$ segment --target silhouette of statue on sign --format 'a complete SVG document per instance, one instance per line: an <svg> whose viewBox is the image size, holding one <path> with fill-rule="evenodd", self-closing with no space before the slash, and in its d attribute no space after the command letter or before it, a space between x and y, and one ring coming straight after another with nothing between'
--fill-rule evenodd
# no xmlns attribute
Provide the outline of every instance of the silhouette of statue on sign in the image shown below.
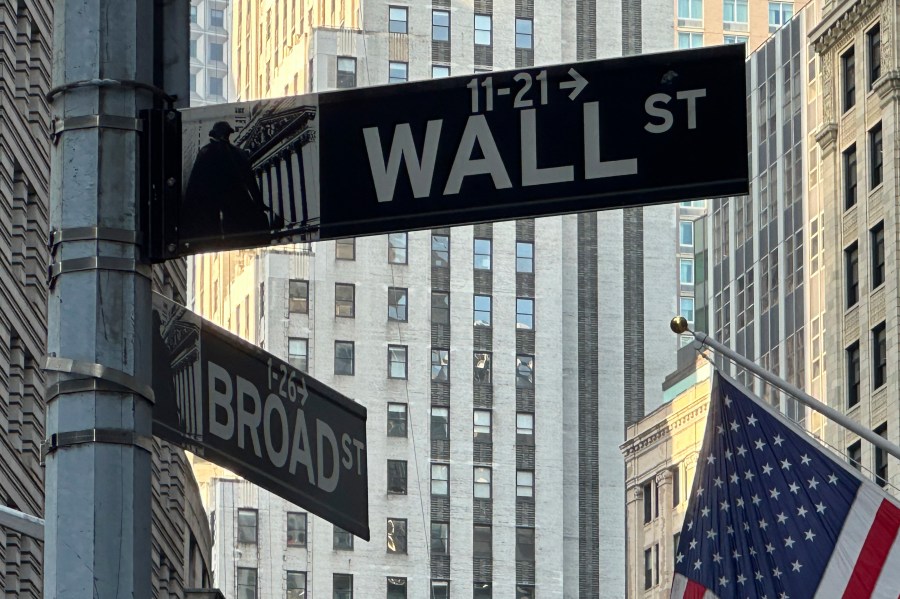
<svg viewBox="0 0 900 599"><path fill-rule="evenodd" d="M228 122L220 121L214 124L209 133L210 142L199 150L191 171L181 208L180 233L182 239L193 238L223 237L231 234L248 233L270 230L269 216L247 154L241 149L233 145L229 139L234 130Z"/></svg>

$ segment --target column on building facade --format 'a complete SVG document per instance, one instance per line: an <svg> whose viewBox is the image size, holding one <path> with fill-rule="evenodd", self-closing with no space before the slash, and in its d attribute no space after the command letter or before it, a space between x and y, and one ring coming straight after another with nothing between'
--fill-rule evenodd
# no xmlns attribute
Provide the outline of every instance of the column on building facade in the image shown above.
<svg viewBox="0 0 900 599"><path fill-rule="evenodd" d="M670 469L665 469L658 472L655 477L657 496L657 508L661 517L657 518L654 523L655 530L654 535L659 541L659 552L657 562L660 574L659 581L662 588L669 588L671 584L671 570L666 565L673 563L672 532L673 476ZM665 571L665 576L661 575Z"/></svg>
<svg viewBox="0 0 900 599"><path fill-rule="evenodd" d="M643 553L644 549L643 542L644 538L643 529L643 512L642 508L643 498L643 491L640 484L635 484L632 488L626 490L626 525L633 531L626 535L626 542L629 538L633 544L631 548L626 547L626 551L630 551L632 557L630 561L632 566L626 574L627 578L627 587L634 590L630 595L636 595L636 590L643 588L642 574L643 570Z"/></svg>

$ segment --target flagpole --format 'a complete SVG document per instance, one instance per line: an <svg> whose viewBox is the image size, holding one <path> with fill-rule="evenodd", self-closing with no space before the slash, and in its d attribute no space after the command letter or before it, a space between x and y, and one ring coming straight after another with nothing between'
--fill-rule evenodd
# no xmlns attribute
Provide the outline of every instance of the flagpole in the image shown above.
<svg viewBox="0 0 900 599"><path fill-rule="evenodd" d="M693 331L689 329L687 320L682 316L675 316L670 323L671 330L677 334L690 333L700 345L705 345L793 397L801 403L858 435L896 458L900 460L900 447L849 418L844 414L809 395L799 388L764 369L747 358L719 342L706 333Z"/></svg>

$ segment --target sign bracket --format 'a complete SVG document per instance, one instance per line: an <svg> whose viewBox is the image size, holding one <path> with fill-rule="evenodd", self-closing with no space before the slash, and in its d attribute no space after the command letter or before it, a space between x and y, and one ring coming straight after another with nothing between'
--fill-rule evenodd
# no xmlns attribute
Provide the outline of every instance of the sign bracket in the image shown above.
<svg viewBox="0 0 900 599"><path fill-rule="evenodd" d="M63 373L84 375L96 379L120 385L129 391L142 396L151 402L155 402L155 395L152 387L140 381L134 376L119 370L99 364L51 356L47 356L43 370Z"/></svg>
<svg viewBox="0 0 900 599"><path fill-rule="evenodd" d="M98 443L136 446L148 452L152 452L153 444L152 438L129 430L101 428L88 429L51 434L47 440L41 443L40 454L41 465L43 465L47 455L59 449L76 445L88 443Z"/></svg>

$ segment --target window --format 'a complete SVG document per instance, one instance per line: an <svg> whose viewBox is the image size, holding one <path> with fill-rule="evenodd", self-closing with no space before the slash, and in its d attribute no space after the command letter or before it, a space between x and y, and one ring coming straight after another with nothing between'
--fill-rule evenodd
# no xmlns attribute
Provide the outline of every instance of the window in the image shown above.
<svg viewBox="0 0 900 599"><path fill-rule="evenodd" d="M449 382L449 350L443 349L432 349L431 354L431 380L434 382Z"/></svg>
<svg viewBox="0 0 900 599"><path fill-rule="evenodd" d="M872 89L875 81L880 77L881 71L881 45L880 24L876 24L867 34L868 64L868 89Z"/></svg>
<svg viewBox="0 0 900 599"><path fill-rule="evenodd" d="M407 405L400 403L388 403L387 436L392 437L407 437Z"/></svg>
<svg viewBox="0 0 900 599"><path fill-rule="evenodd" d="M475 45L487 46L492 44L492 18L490 15L480 14L475 14L474 19L474 39Z"/></svg>
<svg viewBox="0 0 900 599"><path fill-rule="evenodd" d="M872 334L873 345L872 350L873 389L877 389L886 383L886 369L887 365L886 356L886 338L885 323L883 322L873 329Z"/></svg>
<svg viewBox="0 0 900 599"><path fill-rule="evenodd" d="M769 19L770 33L788 22L791 18L793 14L793 4L789 2L773 1L769 1Z"/></svg>
<svg viewBox="0 0 900 599"><path fill-rule="evenodd" d="M387 460L387 494L398 494L403 495L407 494L407 461L403 460Z"/></svg>
<svg viewBox="0 0 900 599"><path fill-rule="evenodd" d="M474 467L473 472L474 477L473 480L474 487L473 492L475 498L480 498L491 499L491 469L488 467Z"/></svg>
<svg viewBox="0 0 900 599"><path fill-rule="evenodd" d="M408 290L404 288L388 287L388 320L395 321L406 322L408 319L407 307L408 301Z"/></svg>
<svg viewBox="0 0 900 599"><path fill-rule="evenodd" d="M748 0L723 0L723 22L728 23L735 23L748 24Z"/></svg>
<svg viewBox="0 0 900 599"><path fill-rule="evenodd" d="M354 373L354 342L350 341L335 341L334 360L334 375L348 375L352 376Z"/></svg>
<svg viewBox="0 0 900 599"><path fill-rule="evenodd" d="M846 210L857 204L857 157L855 143L843 152L843 160L844 194L844 206Z"/></svg>
<svg viewBox="0 0 900 599"><path fill-rule="evenodd" d="M877 484L882 487L886 487L888 480L888 472L887 451L876 446L875 451L875 457L874 472ZM883 422L874 432L883 438L887 438L887 424Z"/></svg>
<svg viewBox="0 0 900 599"><path fill-rule="evenodd" d="M387 518L387 553L394 554L407 554L407 519Z"/></svg>
<svg viewBox="0 0 900 599"><path fill-rule="evenodd" d="M870 232L871 245L872 275L872 287L873 289L884 283L885 279L885 250L884 227L884 222L882 221L875 226Z"/></svg>
<svg viewBox="0 0 900 599"><path fill-rule="evenodd" d="M404 34L408 33L407 25L408 17L408 7L389 6L389 32Z"/></svg>
<svg viewBox="0 0 900 599"><path fill-rule="evenodd" d="M491 583L487 582L474 582L473 587L473 599L492 599L492 592Z"/></svg>
<svg viewBox="0 0 900 599"><path fill-rule="evenodd" d="M286 599L306 599L306 572L286 571Z"/></svg>
<svg viewBox="0 0 900 599"><path fill-rule="evenodd" d="M534 493L534 472L525 470L517 470L516 475L516 497L533 497Z"/></svg>
<svg viewBox="0 0 900 599"><path fill-rule="evenodd" d="M517 18L515 20L515 47L518 49L533 49L533 19Z"/></svg>
<svg viewBox="0 0 900 599"><path fill-rule="evenodd" d="M393 83L406 82L408 79L408 63L405 62L389 61L389 83Z"/></svg>
<svg viewBox="0 0 900 599"><path fill-rule="evenodd" d="M479 410L475 409L473 413L473 438L474 442L491 442L491 410Z"/></svg>
<svg viewBox="0 0 900 599"><path fill-rule="evenodd" d="M474 250L474 268L477 270L491 270L491 262L492 240L488 239L479 239L475 238L473 246Z"/></svg>
<svg viewBox="0 0 900 599"><path fill-rule="evenodd" d="M534 328L534 300L529 298L516 298L516 329L526 329L530 330Z"/></svg>
<svg viewBox="0 0 900 599"><path fill-rule="evenodd" d="M681 285L685 285L692 286L694 283L694 261L690 258L682 258L679 260L680 270L680 281Z"/></svg>
<svg viewBox="0 0 900 599"><path fill-rule="evenodd" d="M450 323L450 314L449 303L450 297L448 292L432 292L432 311L431 316L432 320L432 324L449 325Z"/></svg>
<svg viewBox="0 0 900 599"><path fill-rule="evenodd" d="M431 522L431 554L449 555L449 523L445 522ZM446 598L450 595L444 595Z"/></svg>
<svg viewBox="0 0 900 599"><path fill-rule="evenodd" d="M432 39L435 41L449 41L450 37L449 28L450 30L450 15L449 11L441 10L432 10Z"/></svg>
<svg viewBox="0 0 900 599"><path fill-rule="evenodd" d="M533 528L516 528L516 546L515 557L516 561L521 561L534 562L535 556L534 546L535 544Z"/></svg>
<svg viewBox="0 0 900 599"><path fill-rule="evenodd" d="M449 488L449 466L445 464L431 464L431 494L437 496L447 496Z"/></svg>
<svg viewBox="0 0 900 599"><path fill-rule="evenodd" d="M678 549L680 542L680 532L673 534L673 549L672 554L673 558L673 569L676 562L678 553Z"/></svg>
<svg viewBox="0 0 900 599"><path fill-rule="evenodd" d="M237 567L237 595L238 599L257 599L257 568L252 568Z"/></svg>
<svg viewBox="0 0 900 599"><path fill-rule="evenodd" d="M673 507L677 507L680 503L681 499L680 496L681 492L680 483L680 466L676 466L671 469L672 479L672 491Z"/></svg>
<svg viewBox="0 0 900 599"><path fill-rule="evenodd" d="M473 379L473 383L491 384L491 361L492 355L488 352L474 352Z"/></svg>
<svg viewBox="0 0 900 599"><path fill-rule="evenodd" d="M432 65L432 79L450 77L450 66L444 65Z"/></svg>
<svg viewBox="0 0 900 599"><path fill-rule="evenodd" d="M521 585L517 584L515 592L515 599L535 599L535 590L534 586L526 585Z"/></svg>
<svg viewBox="0 0 900 599"><path fill-rule="evenodd" d="M855 105L855 57L854 48L852 47L841 56L842 88L843 110L847 111Z"/></svg>
<svg viewBox="0 0 900 599"><path fill-rule="evenodd" d="M333 599L353 599L353 576L350 574L333 574Z"/></svg>
<svg viewBox="0 0 900 599"><path fill-rule="evenodd" d="M258 512L254 509L238 509L238 541L242 543L257 544L257 526Z"/></svg>
<svg viewBox="0 0 900 599"><path fill-rule="evenodd" d="M748 36L728 35L724 35L724 44L728 45L739 44L748 44Z"/></svg>
<svg viewBox="0 0 900 599"><path fill-rule="evenodd" d="M678 10L677 15L678 19L702 20L703 16L703 7L702 0L678 0Z"/></svg>
<svg viewBox="0 0 900 599"><path fill-rule="evenodd" d="M288 338L288 360L291 365L303 372L308 372L308 339L302 338Z"/></svg>
<svg viewBox="0 0 900 599"><path fill-rule="evenodd" d="M678 49L685 49L699 47L703 47L703 34L699 32L678 32Z"/></svg>
<svg viewBox="0 0 900 599"><path fill-rule="evenodd" d="M856 469L861 471L861 441L857 441L849 446L847 450L847 455L849 463Z"/></svg>
<svg viewBox="0 0 900 599"><path fill-rule="evenodd" d="M517 355L516 362L516 388L534 388L534 357L529 355Z"/></svg>
<svg viewBox="0 0 900 599"><path fill-rule="evenodd" d="M431 263L433 268L449 268L449 236L445 235L432 235L431 251L432 259Z"/></svg>
<svg viewBox="0 0 900 599"><path fill-rule="evenodd" d="M357 84L356 72L357 68L357 60L353 57L343 57L339 56L337 59L337 74L336 87L340 89L355 88Z"/></svg>
<svg viewBox="0 0 900 599"><path fill-rule="evenodd" d="M289 280L289 313L308 313L309 303L309 283L305 280Z"/></svg>
<svg viewBox="0 0 900 599"><path fill-rule="evenodd" d="M337 526L333 526L333 550L353 550L353 535Z"/></svg>
<svg viewBox="0 0 900 599"><path fill-rule="evenodd" d="M287 512L287 546L306 546L307 542L307 514L299 512Z"/></svg>
<svg viewBox="0 0 900 599"><path fill-rule="evenodd" d="M198 8L194 5L190 5L189 18L190 23L194 24L198 24Z"/></svg>
<svg viewBox="0 0 900 599"><path fill-rule="evenodd" d="M647 590L653 586L653 561L652 548L647 548L644 552L644 589Z"/></svg>
<svg viewBox="0 0 900 599"><path fill-rule="evenodd" d="M398 577L387 577L387 592L386 599L407 599L407 579Z"/></svg>
<svg viewBox="0 0 900 599"><path fill-rule="evenodd" d="M489 296L475 295L473 298L474 306L473 324L477 327L479 326L490 327L491 325L491 297Z"/></svg>
<svg viewBox="0 0 900 599"><path fill-rule="evenodd" d="M355 314L355 284L335 283L335 316L340 317L353 318Z"/></svg>
<svg viewBox="0 0 900 599"><path fill-rule="evenodd" d="M224 44L215 42L210 42L209 47L209 54L208 59L212 61L223 61L224 55Z"/></svg>
<svg viewBox="0 0 900 599"><path fill-rule="evenodd" d="M394 379L407 379L407 346L395 345L388 345L388 377Z"/></svg>
<svg viewBox="0 0 900 599"><path fill-rule="evenodd" d="M189 43L189 58L197 58L197 54L198 44L196 39L191 39Z"/></svg>
<svg viewBox="0 0 900 599"><path fill-rule="evenodd" d="M680 206L686 208L705 208L706 205L705 200L691 200L689 201L678 202Z"/></svg>
<svg viewBox="0 0 900 599"><path fill-rule="evenodd" d="M208 82L208 91L210 95L219 96L224 96L224 79L220 77L210 76Z"/></svg>
<svg viewBox="0 0 900 599"><path fill-rule="evenodd" d="M440 407L432 407L431 412L431 436L432 440L449 440L449 409Z"/></svg>
<svg viewBox="0 0 900 599"><path fill-rule="evenodd" d="M527 273L534 273L533 266L534 244L530 242L516 242L516 272Z"/></svg>
<svg viewBox="0 0 900 599"><path fill-rule="evenodd" d="M882 124L878 123L869 133L870 160L871 166L870 172L871 188L873 189L882 183L883 179L883 154L882 131Z"/></svg>
<svg viewBox="0 0 900 599"><path fill-rule="evenodd" d="M860 397L860 384L861 380L860 365L860 349L859 342L856 342L846 349L847 371L847 383L848 387L847 404L848 408L852 407L859 403Z"/></svg>
<svg viewBox="0 0 900 599"><path fill-rule="evenodd" d="M195 93L197 92L197 73L190 73L189 88L190 92Z"/></svg>
<svg viewBox="0 0 900 599"><path fill-rule="evenodd" d="M652 482L647 482L642 485L643 513L644 511L644 524L648 524L652 521L654 512L653 507L653 486Z"/></svg>
<svg viewBox="0 0 900 599"><path fill-rule="evenodd" d="M680 221L679 226L679 241L680 245L688 247L693 247L694 222L690 221Z"/></svg>
<svg viewBox="0 0 900 599"><path fill-rule="evenodd" d="M388 262L392 264L408 264L408 235L405 231L400 233L392 233L388 235Z"/></svg>
<svg viewBox="0 0 900 599"><path fill-rule="evenodd" d="M224 27L224 18L225 14L223 10L219 9L212 8L209 13L210 17L210 27L217 27L221 28ZM195 11L196 8L192 6Z"/></svg>
<svg viewBox="0 0 900 599"><path fill-rule="evenodd" d="M858 243L854 243L845 250L846 286L846 307L849 308L857 304L859 297L858 253Z"/></svg>
<svg viewBox="0 0 900 599"><path fill-rule="evenodd" d="M491 526L485 525L473 525L473 558L492 558L492 530Z"/></svg>
<svg viewBox="0 0 900 599"><path fill-rule="evenodd" d="M355 238L351 238L347 239L336 240L335 245L335 258L339 260L355 260Z"/></svg>
<svg viewBox="0 0 900 599"><path fill-rule="evenodd" d="M680 314L687 320L689 325L693 327L694 317L694 298L690 297L681 297L679 300Z"/></svg>
<svg viewBox="0 0 900 599"><path fill-rule="evenodd" d="M516 415L516 443L519 445L534 445L534 414L525 412L518 412Z"/></svg>

